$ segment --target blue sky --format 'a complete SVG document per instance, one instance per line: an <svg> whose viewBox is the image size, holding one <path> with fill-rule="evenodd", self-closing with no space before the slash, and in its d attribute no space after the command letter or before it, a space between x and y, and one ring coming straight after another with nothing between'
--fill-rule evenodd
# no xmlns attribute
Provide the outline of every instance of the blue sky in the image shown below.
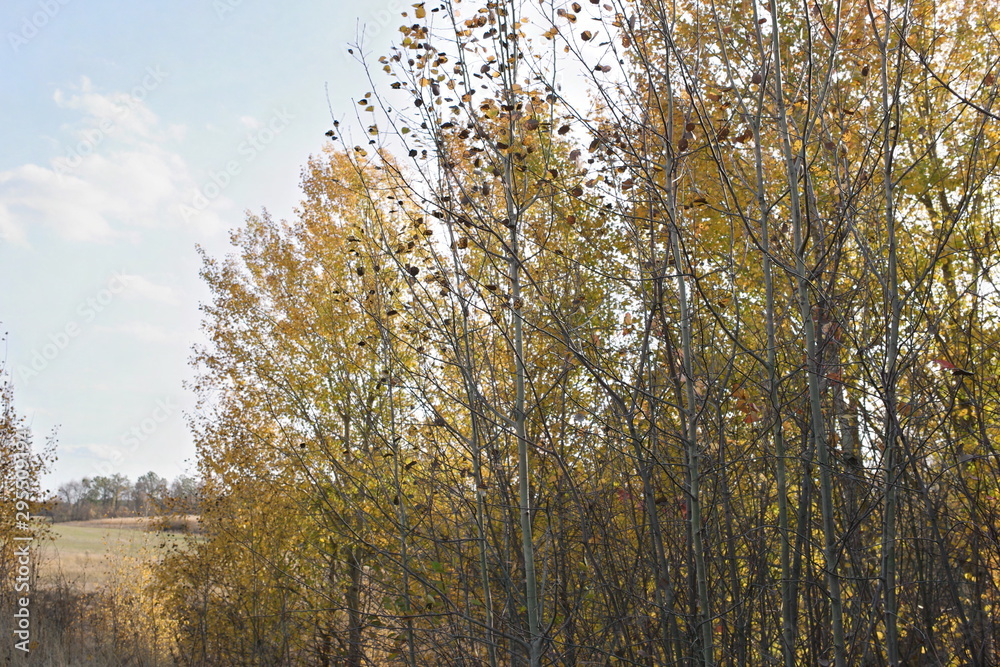
<svg viewBox="0 0 1000 667"><path fill-rule="evenodd" d="M394 0L279 3L260 0L180 0L164 3L93 0L7 0L0 9L4 37L0 49L0 145L0 331L7 332L2 358L14 383L17 410L29 419L38 442L58 426L58 463L44 482L51 491L68 479L119 472L134 478L150 469L169 478L193 469L195 454L184 416L195 403L181 383L192 375L187 363L192 345L200 341L198 304L208 297L198 277L197 243L217 257L228 250L228 230L240 224L247 210L288 218L300 200L298 185L302 165L323 147L332 117L350 117L355 99L368 90L362 68L345 50L364 31L368 52L382 54L409 4Z"/></svg>

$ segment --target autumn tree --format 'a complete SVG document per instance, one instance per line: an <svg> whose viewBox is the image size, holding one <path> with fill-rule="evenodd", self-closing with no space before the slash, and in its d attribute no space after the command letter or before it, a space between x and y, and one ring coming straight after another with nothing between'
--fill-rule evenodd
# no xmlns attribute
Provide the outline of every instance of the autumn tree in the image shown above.
<svg viewBox="0 0 1000 667"><path fill-rule="evenodd" d="M37 573L34 566L39 562L38 546L47 533L43 524L34 518L45 509L39 479L48 469L54 458L54 443L52 438L41 448L34 443L32 431L15 409L13 387L3 365L0 364L0 482L0 583L0 603L8 612L0 626L9 639L0 654L11 660L13 655L22 655L13 645L18 641L13 631L19 629L12 614L25 605L18 601L26 599L30 602L37 591ZM27 568L20 553L25 550L30 553Z"/></svg>
<svg viewBox="0 0 1000 667"><path fill-rule="evenodd" d="M373 66L354 122L337 122L328 134L336 143L304 171L304 202L291 223L253 215L233 238L238 256L205 260L204 278L214 293L204 312L211 344L197 355L202 413L196 421L208 542L166 564L191 661L241 661L254 651L271 662L448 664L464 658L486 664L898 664L994 661L996 463L992 445L996 396L993 186L996 155L991 7L947 3L799 5L794 3L504 2L420 4L407 10L399 42ZM250 627L251 644L236 641L238 627Z"/></svg>

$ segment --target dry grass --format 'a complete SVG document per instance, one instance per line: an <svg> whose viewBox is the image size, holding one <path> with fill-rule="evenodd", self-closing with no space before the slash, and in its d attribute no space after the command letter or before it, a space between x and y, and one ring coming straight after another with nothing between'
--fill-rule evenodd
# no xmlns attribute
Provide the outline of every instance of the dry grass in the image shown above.
<svg viewBox="0 0 1000 667"><path fill-rule="evenodd" d="M199 539L189 533L197 524L197 517L166 518L119 518L52 524L47 527L49 538L40 543L31 595L32 651L28 659L8 641L0 644L0 664L34 664L42 666L161 667L172 665L171 652L176 631L154 589L150 586L153 569L168 547ZM0 634L11 637L13 618L8 615L0 617ZM0 591L0 606L6 609L13 607L11 591ZM163 532L163 528L189 532Z"/></svg>
<svg viewBox="0 0 1000 667"><path fill-rule="evenodd" d="M42 544L37 571L39 587L53 587L60 581L81 592L95 592L104 586L118 563L124 558L155 554L170 546L192 539L189 534L160 531L164 519L132 517L61 523L50 525L51 540ZM176 527L197 525L197 517L187 517L183 520L175 520Z"/></svg>

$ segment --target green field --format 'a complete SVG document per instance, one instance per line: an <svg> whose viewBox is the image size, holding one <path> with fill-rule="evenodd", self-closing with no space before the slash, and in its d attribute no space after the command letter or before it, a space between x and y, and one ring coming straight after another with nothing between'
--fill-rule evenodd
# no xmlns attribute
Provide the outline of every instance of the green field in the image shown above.
<svg viewBox="0 0 1000 667"><path fill-rule="evenodd" d="M169 546L193 539L188 535L148 530L148 521L140 518L125 518L59 523L49 526L51 539L42 543L37 571L39 587L53 587L63 582L84 591L93 591L106 584L116 571L127 570L137 559L148 560L159 558Z"/></svg>

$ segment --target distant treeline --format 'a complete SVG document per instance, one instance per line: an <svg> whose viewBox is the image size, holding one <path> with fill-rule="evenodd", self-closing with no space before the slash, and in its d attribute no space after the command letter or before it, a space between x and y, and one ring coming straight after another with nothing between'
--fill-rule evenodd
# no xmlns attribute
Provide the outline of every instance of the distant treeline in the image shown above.
<svg viewBox="0 0 1000 667"><path fill-rule="evenodd" d="M117 474L106 476L87 477L62 484L50 499L45 512L54 522L86 520L100 518L138 516L152 516L176 513L198 513L200 483L196 478L181 474L171 481L151 471L139 477L132 483L127 475Z"/></svg>

